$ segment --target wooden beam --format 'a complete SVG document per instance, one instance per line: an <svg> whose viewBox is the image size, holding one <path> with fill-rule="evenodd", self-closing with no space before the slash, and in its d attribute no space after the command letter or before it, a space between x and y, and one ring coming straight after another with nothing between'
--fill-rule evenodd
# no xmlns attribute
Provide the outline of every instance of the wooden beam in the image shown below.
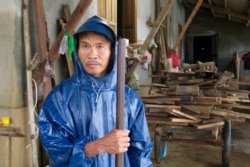
<svg viewBox="0 0 250 167"><path fill-rule="evenodd" d="M195 6L187 21L178 37L177 40L174 45L173 49L176 49L180 44L181 40L182 40L184 35L190 24L197 12L201 5L203 1L204 0L198 0L198 1Z"/></svg>
<svg viewBox="0 0 250 167"><path fill-rule="evenodd" d="M205 8L212 9L216 12L219 13L221 13L227 15L231 15L231 16L241 20L249 21L249 17L238 13L237 12L229 11L226 9L225 9L211 5L207 3L203 2L201 6ZM198 1L196 0L185 0L186 2L191 3L195 3Z"/></svg>
<svg viewBox="0 0 250 167"><path fill-rule="evenodd" d="M48 44L46 22L45 18L43 1L39 0L35 0L34 3L35 14L36 18L35 18L37 30L38 46L38 52L40 59L41 62L43 62L43 64L40 68L40 73L37 74L42 75L38 77L36 76L35 75L35 80L40 84L42 81L44 76L45 68L45 62L48 58ZM49 77L49 79L45 82L47 83L43 83L43 98L45 99L47 96L52 87L51 81L51 77ZM50 64L51 66L51 61Z"/></svg>
<svg viewBox="0 0 250 167"><path fill-rule="evenodd" d="M72 76L74 69L74 65L73 60L71 60L70 61L69 56L73 56L68 54L70 53L66 52L68 53L65 53L65 56L69 72L70 76ZM71 13L69 5L64 5L63 9L66 22L67 25L67 23L70 19L71 15Z"/></svg>
<svg viewBox="0 0 250 167"><path fill-rule="evenodd" d="M148 47L151 42L152 38L153 39L162 23L169 12L174 2L174 0L168 0L168 1L163 8L159 14L155 22L143 44L139 50L139 54L144 54L145 50L147 50Z"/></svg>
<svg viewBox="0 0 250 167"><path fill-rule="evenodd" d="M219 126L223 126L224 125L224 121L220 121L220 122L211 123L199 125L197 125L197 129L205 129L214 128Z"/></svg>
<svg viewBox="0 0 250 167"><path fill-rule="evenodd" d="M162 25L160 28L160 38L161 44L160 42L161 46L161 54L164 61L167 57L167 46L166 44L167 38L165 38L165 34L164 32L168 30L166 29L164 29ZM157 12L160 11L161 7L160 6L160 0L157 0ZM164 17L163 21L163 23L165 19ZM158 12L157 15L159 14Z"/></svg>
<svg viewBox="0 0 250 167"><path fill-rule="evenodd" d="M81 19L84 14L87 10L92 1L93 0L80 0L78 4L72 14L65 27L69 33L73 33L74 30L78 23ZM57 38L55 42L49 51L48 55L49 55L48 57L51 63L52 65L56 59L57 59L59 55L58 51L59 51L60 44L64 34L62 30ZM44 73L44 67L43 69L44 63L42 63L41 67L37 72L34 77L38 85L40 85L41 84Z"/></svg>
<svg viewBox="0 0 250 167"><path fill-rule="evenodd" d="M215 13L213 9L211 9L211 12L214 17L215 17ZM208 0L208 2L211 6L212 5L212 1L210 0Z"/></svg>

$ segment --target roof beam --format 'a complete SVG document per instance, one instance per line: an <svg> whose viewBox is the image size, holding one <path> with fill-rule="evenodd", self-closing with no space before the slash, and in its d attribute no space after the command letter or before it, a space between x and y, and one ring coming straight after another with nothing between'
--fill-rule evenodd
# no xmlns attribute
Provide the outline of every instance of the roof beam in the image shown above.
<svg viewBox="0 0 250 167"><path fill-rule="evenodd" d="M203 2L201 6L205 8L213 9L215 12L220 13L227 15L231 15L230 16L241 20L248 21L250 20L250 17L240 14L236 12L231 11L218 7L211 5L208 3ZM189 3L192 3L194 4L198 1L196 0L185 0Z"/></svg>
<svg viewBox="0 0 250 167"><path fill-rule="evenodd" d="M229 10L227 0L224 0L224 8L230 12L230 8ZM230 22L231 20L231 15L229 13L228 18Z"/></svg>
<svg viewBox="0 0 250 167"><path fill-rule="evenodd" d="M215 13L213 9L211 9L211 12L214 17L215 17ZM212 1L210 0L208 0L208 2L211 6L212 5Z"/></svg>

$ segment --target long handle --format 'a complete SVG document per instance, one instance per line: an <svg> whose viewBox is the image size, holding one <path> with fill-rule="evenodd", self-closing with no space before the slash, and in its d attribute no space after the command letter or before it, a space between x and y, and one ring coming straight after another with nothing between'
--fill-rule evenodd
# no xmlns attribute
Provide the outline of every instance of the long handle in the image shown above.
<svg viewBox="0 0 250 167"><path fill-rule="evenodd" d="M118 42L118 46L117 71L117 105L116 116L117 114L116 121L116 128L121 130L124 129L124 100L125 94L124 96L125 78L125 65L126 47L126 41L124 38L120 38ZM123 167L124 165L124 154L122 153L116 155L116 167Z"/></svg>

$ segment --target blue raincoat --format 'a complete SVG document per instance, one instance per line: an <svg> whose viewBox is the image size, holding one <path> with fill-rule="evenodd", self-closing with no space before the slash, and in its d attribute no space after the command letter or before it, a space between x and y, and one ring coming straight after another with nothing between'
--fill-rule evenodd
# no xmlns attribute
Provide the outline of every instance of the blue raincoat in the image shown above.
<svg viewBox="0 0 250 167"><path fill-rule="evenodd" d="M108 25L100 17L93 16L81 26L74 36L76 51L78 47L78 34L85 31L94 31L102 33L111 40L114 50L114 58L110 61L108 74L103 77L97 78L87 73L84 69L76 52L75 55L75 68L74 73L71 78L62 82L52 89L45 101L40 111L38 119L38 124L40 132L40 140L42 145L47 153L50 160L50 167L115 167L115 155L107 153L102 153L89 158L85 155L84 148L85 144L102 137L116 127L116 107L117 85L117 48L116 35ZM148 167L153 165L150 159L152 149L151 140L145 116L143 103L137 94L131 88L126 86L125 89L124 114L124 128L130 130L130 146L127 152L124 153L124 167Z"/></svg>

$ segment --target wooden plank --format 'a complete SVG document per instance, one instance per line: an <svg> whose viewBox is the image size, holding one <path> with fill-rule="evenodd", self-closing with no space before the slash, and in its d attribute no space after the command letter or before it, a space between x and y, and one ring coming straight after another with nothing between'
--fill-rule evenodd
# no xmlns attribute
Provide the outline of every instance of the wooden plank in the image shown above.
<svg viewBox="0 0 250 167"><path fill-rule="evenodd" d="M200 96L196 96L195 98L196 104L211 105L221 104L222 102L222 98L220 97L210 97Z"/></svg>
<svg viewBox="0 0 250 167"><path fill-rule="evenodd" d="M157 120L159 119L155 120L151 119L147 119L147 122L150 124L158 124L172 126L188 126L188 123L184 122L175 122L163 120Z"/></svg>
<svg viewBox="0 0 250 167"><path fill-rule="evenodd" d="M173 109L170 111L178 115L182 116L186 118L188 118L192 120L196 120L194 121L201 120L198 118L193 116L180 111L176 109Z"/></svg>
<svg viewBox="0 0 250 167"><path fill-rule="evenodd" d="M213 123L220 122L224 119L222 118L210 118L212 119L202 120L202 124L206 124Z"/></svg>
<svg viewBox="0 0 250 167"><path fill-rule="evenodd" d="M194 113L193 115L200 118L204 118L209 119L210 117L210 111L212 107L211 106L207 106L193 105L181 105L182 108L193 112Z"/></svg>
<svg viewBox="0 0 250 167"><path fill-rule="evenodd" d="M176 109L180 109L181 107L182 106L170 105L165 105L151 104L145 104L145 107L148 108L161 108L165 109L169 108L174 109L172 108Z"/></svg>
<svg viewBox="0 0 250 167"><path fill-rule="evenodd" d="M233 110L227 110L223 109L225 110L219 109L212 109L211 112L211 114L218 116L221 116L227 118L243 118L250 119L250 114L241 113L232 111Z"/></svg>
<svg viewBox="0 0 250 167"><path fill-rule="evenodd" d="M198 84L203 83L204 79L187 79L183 80L178 80L166 81L166 85L187 85Z"/></svg>
<svg viewBox="0 0 250 167"><path fill-rule="evenodd" d="M173 105L176 103L173 101L169 101L166 99L142 99L143 103L152 104L164 104Z"/></svg>
<svg viewBox="0 0 250 167"><path fill-rule="evenodd" d="M171 118L169 119L173 122L177 122L190 123L197 123L201 121L199 120L193 120L181 118Z"/></svg>
<svg viewBox="0 0 250 167"><path fill-rule="evenodd" d="M196 126L198 130L199 129L207 129L214 128L219 126L223 126L224 125L224 121L220 121L220 122L211 123L199 125Z"/></svg>
<svg viewBox="0 0 250 167"><path fill-rule="evenodd" d="M141 47L141 50L139 50L140 54L143 54L148 47L158 30L165 18L169 12L172 6L173 6L174 0L168 0L163 8L159 14L155 22L143 44Z"/></svg>
<svg viewBox="0 0 250 167"><path fill-rule="evenodd" d="M250 100L243 99L233 98L222 98L222 101L226 101L237 102L250 103Z"/></svg>
<svg viewBox="0 0 250 167"><path fill-rule="evenodd" d="M194 95L198 96L200 93L199 86L193 85L185 86L181 86L177 85L176 88L175 92L176 92L177 95Z"/></svg>

